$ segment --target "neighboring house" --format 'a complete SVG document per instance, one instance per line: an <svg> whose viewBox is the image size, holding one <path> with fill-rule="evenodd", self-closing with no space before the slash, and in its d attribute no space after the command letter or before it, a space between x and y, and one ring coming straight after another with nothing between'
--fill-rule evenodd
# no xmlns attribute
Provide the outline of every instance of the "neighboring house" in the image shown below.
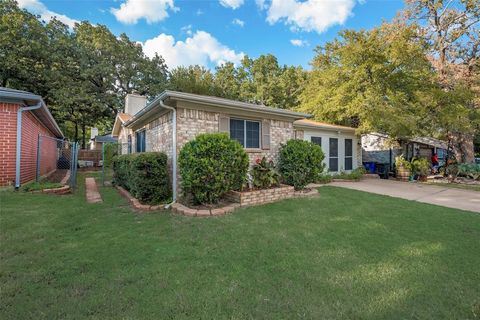
<svg viewBox="0 0 480 320"><path fill-rule="evenodd" d="M102 150L102 147L104 143L117 143L118 140L117 137L114 137L110 134L106 135L97 135L89 141L89 149L92 150Z"/></svg>
<svg viewBox="0 0 480 320"><path fill-rule="evenodd" d="M410 161L414 157L422 157L426 158L430 161L433 153L437 153L441 164L446 159L448 147L447 142L433 138L425 137L412 138L412 139L403 138L392 141L388 135L377 133L363 134L361 138L362 152L362 156L363 162L374 162L378 164L383 164L388 165L392 170L395 162L395 157L403 154L406 159Z"/></svg>
<svg viewBox="0 0 480 320"><path fill-rule="evenodd" d="M215 97L171 91L165 91L147 105L146 98L138 95L126 95L125 113L121 113L117 116L111 135L117 137L123 153L129 153L151 151L161 151L167 154L172 175L178 179L173 179L174 190L178 192L177 181L179 179L176 160L181 149L186 143L202 133L225 132L244 146L252 166L256 160L265 156L269 160L277 162L281 144L295 138L309 140L321 144L326 156L325 162L334 171L356 168L361 161L353 128L329 125L308 120L298 121L311 116L307 114Z"/></svg>
<svg viewBox="0 0 480 320"><path fill-rule="evenodd" d="M29 92L0 87L0 186L14 185L18 188L21 184L35 179L37 171L37 151L39 136L44 136L56 139L51 139L41 147L42 157L42 165L39 169L42 176L56 170L57 148L57 139L63 139L63 134L41 97Z"/></svg>

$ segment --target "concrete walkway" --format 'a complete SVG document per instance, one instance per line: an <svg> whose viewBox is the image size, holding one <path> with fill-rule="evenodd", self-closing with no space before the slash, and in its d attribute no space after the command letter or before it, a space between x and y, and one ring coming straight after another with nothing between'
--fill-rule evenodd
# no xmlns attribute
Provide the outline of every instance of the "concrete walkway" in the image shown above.
<svg viewBox="0 0 480 320"><path fill-rule="evenodd" d="M99 194L95 179L92 177L87 177L85 181L86 193L86 199L88 203L98 203L103 202L103 201L100 194Z"/></svg>
<svg viewBox="0 0 480 320"><path fill-rule="evenodd" d="M334 182L327 185L358 190L378 194L411 200L453 208L477 212L480 212L480 192L475 191L428 185L416 183L403 182L399 181L378 179L364 179L358 182Z"/></svg>

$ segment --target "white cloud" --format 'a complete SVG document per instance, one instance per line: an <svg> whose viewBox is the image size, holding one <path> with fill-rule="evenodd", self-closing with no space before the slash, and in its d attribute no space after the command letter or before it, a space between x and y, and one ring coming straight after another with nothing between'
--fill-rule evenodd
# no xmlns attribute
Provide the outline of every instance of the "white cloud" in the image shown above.
<svg viewBox="0 0 480 320"><path fill-rule="evenodd" d="M286 25L290 25L292 30L311 31L315 31L321 33L327 30L331 26L339 24L343 24L352 13L356 0L308 0L304 1L292 0L271 0L268 6L265 2L258 0L257 3L261 8L268 8L266 21L272 24L283 21Z"/></svg>
<svg viewBox="0 0 480 320"><path fill-rule="evenodd" d="M190 23L189 25L183 26L181 29L181 31L185 33L190 36L191 35L193 34L192 30L192 26Z"/></svg>
<svg viewBox="0 0 480 320"><path fill-rule="evenodd" d="M237 25L241 27L243 27L245 24L245 22L237 18L236 18L232 20L232 24Z"/></svg>
<svg viewBox="0 0 480 320"><path fill-rule="evenodd" d="M208 67L212 64L219 65L228 61L238 64L244 56L243 52L238 53L221 43L209 33L204 31L196 31L192 36L185 39L185 41L176 41L173 36L162 33L156 37L148 40L143 45L143 50L147 56L152 57L157 53L164 58L170 69L178 66L185 66L197 64Z"/></svg>
<svg viewBox="0 0 480 320"><path fill-rule="evenodd" d="M220 0L220 4L225 7L233 9L236 9L239 8L242 4L243 6L244 0Z"/></svg>
<svg viewBox="0 0 480 320"><path fill-rule="evenodd" d="M204 14L204 12L200 9L199 8L196 12L196 15L199 16Z"/></svg>
<svg viewBox="0 0 480 320"><path fill-rule="evenodd" d="M305 40L297 39L291 39L290 41L292 45L299 47L309 46L309 42Z"/></svg>
<svg viewBox="0 0 480 320"><path fill-rule="evenodd" d="M59 14L55 12L48 10L44 4L38 0L17 0L19 7L23 9L26 9L32 13L40 16L42 20L49 21L54 17L55 17L60 21L67 25L71 28L73 28L75 23L79 21L70 18L65 15Z"/></svg>
<svg viewBox="0 0 480 320"><path fill-rule="evenodd" d="M126 24L136 24L138 20L144 18L149 24L161 21L169 16L167 10L170 9L175 12L180 10L174 6L174 0L126 0L126 2L122 3L119 8L111 8L110 11L116 18L119 21Z"/></svg>

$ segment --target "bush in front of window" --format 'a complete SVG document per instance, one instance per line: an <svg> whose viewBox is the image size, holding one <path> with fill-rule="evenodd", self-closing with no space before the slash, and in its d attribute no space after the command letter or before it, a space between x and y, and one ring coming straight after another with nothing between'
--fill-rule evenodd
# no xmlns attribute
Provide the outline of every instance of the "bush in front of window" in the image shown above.
<svg viewBox="0 0 480 320"><path fill-rule="evenodd" d="M225 133L199 134L195 139L190 141L182 148L178 159L180 172L182 179L182 188L186 197L192 197L193 202L197 204L210 204L217 203L228 191L241 189L245 182L249 164L248 156L239 142L231 139Z"/></svg>
<svg viewBox="0 0 480 320"><path fill-rule="evenodd" d="M280 149L279 160L279 170L282 176L283 182L289 185L293 185L296 190L303 189L309 183L315 182L321 175L325 168L323 163L324 155L320 146L308 141L293 139L282 145Z"/></svg>
<svg viewBox="0 0 480 320"><path fill-rule="evenodd" d="M143 153L116 156L113 161L114 177L114 182L128 190L133 196L143 203L152 204L164 203L171 198L171 188L167 163L167 154L156 152L147 152Z"/></svg>

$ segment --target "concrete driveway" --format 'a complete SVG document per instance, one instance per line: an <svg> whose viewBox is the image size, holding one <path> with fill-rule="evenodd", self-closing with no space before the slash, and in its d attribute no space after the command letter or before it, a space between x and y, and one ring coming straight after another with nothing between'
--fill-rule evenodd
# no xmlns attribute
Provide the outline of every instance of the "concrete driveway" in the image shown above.
<svg viewBox="0 0 480 320"><path fill-rule="evenodd" d="M414 183L379 179L364 179L358 182L334 182L328 185L352 189L400 198L453 208L477 212L480 212L480 192L474 191L451 188Z"/></svg>

